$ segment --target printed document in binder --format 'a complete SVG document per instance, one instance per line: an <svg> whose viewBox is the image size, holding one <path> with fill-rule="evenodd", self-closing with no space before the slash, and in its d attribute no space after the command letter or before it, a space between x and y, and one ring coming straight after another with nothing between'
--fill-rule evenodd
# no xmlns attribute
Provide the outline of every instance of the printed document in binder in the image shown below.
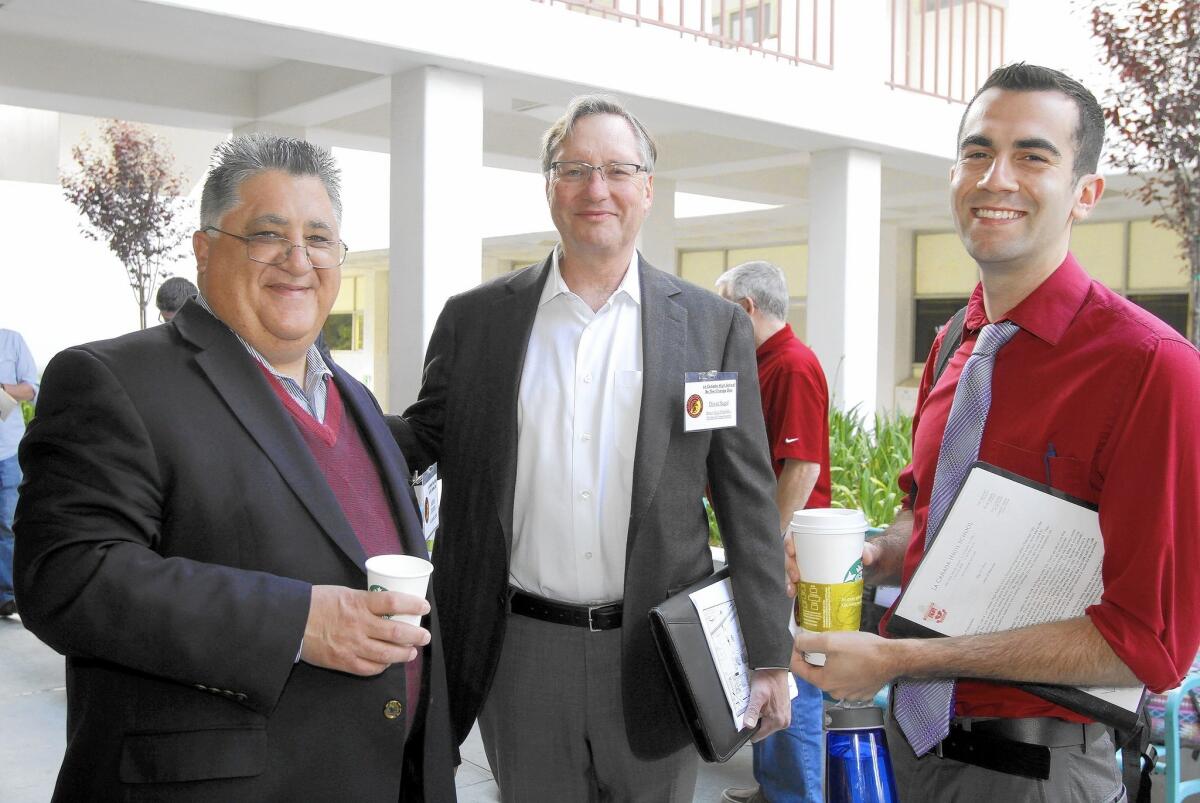
<svg viewBox="0 0 1200 803"><path fill-rule="evenodd" d="M927 637L974 635L1008 630L1081 616L1086 608L1099 602L1103 589L1101 570L1104 550L1097 509L1090 504L985 463L974 464L940 528L897 604L888 629L893 635ZM1145 687L1118 688L1074 687L1020 683L1021 687L1053 702L1114 726L1129 727L1135 720Z"/></svg>
<svg viewBox="0 0 1200 803"><path fill-rule="evenodd" d="M733 718L734 729L741 730L750 697L749 671L746 649L732 593L731 581L727 578L720 582L709 585L689 595L698 613L705 637ZM789 697L794 699L798 692L794 679L788 672Z"/></svg>

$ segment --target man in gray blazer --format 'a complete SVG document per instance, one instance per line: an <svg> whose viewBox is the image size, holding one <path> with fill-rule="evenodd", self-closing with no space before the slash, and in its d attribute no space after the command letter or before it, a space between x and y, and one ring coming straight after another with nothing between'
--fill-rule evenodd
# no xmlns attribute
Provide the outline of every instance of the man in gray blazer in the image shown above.
<svg viewBox="0 0 1200 803"><path fill-rule="evenodd" d="M692 801L698 765L652 640L646 612L669 595L712 572L702 498L708 485L724 533L752 674L748 724L759 723L759 738L786 725L790 714L785 670L791 645L784 623L788 602L750 322L737 306L652 268L635 251L635 241L652 203L655 146L642 124L611 97L578 97L544 136L542 156L548 204L562 243L542 262L448 300L429 343L420 398L393 426L407 453L439 464L444 490L434 580L446 653L453 727L461 742L477 717L503 801ZM726 372L724 398L685 388L685 372ZM715 415L733 396L737 416Z"/></svg>

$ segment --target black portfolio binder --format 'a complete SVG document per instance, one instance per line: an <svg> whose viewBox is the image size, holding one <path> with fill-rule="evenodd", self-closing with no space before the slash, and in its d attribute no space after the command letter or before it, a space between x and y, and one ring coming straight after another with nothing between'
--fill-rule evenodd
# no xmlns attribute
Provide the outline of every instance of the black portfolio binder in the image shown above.
<svg viewBox="0 0 1200 803"><path fill-rule="evenodd" d="M650 610L649 614L652 633L665 668L677 703L701 758L709 762L725 762L753 735L757 728L736 729L701 623L699 614L689 598L690 594L701 588L720 582L729 577L728 567L722 569L681 591Z"/></svg>

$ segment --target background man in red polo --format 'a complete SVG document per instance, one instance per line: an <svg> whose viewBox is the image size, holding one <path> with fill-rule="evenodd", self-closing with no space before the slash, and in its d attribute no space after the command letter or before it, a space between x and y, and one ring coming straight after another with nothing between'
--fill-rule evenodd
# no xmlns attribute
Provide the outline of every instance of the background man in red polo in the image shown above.
<svg viewBox="0 0 1200 803"><path fill-rule="evenodd" d="M781 532L785 532L794 510L810 507L828 507L831 499L827 382L815 353L795 336L786 318L790 298L782 269L768 262L754 261L735 266L717 279L716 286L721 296L742 306L752 319L761 396L773 467L777 479L776 498ZM815 803L822 798L822 707L820 690L797 677L798 695L792 702L792 725L753 745L754 775L759 787L725 789L724 800L733 803Z"/></svg>

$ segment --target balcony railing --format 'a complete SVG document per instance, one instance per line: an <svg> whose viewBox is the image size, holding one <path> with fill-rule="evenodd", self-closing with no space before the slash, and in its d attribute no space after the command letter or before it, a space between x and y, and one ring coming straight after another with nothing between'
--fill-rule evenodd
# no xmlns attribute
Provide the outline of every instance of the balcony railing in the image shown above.
<svg viewBox="0 0 1200 803"><path fill-rule="evenodd" d="M889 85L957 102L967 102L994 68L1003 64L1005 7L986 0L890 0L891 61Z"/></svg>
<svg viewBox="0 0 1200 803"><path fill-rule="evenodd" d="M533 0L539 2L562 6L576 12L599 16L626 24L657 26L718 47L742 50L788 62L833 68L834 0Z"/></svg>

